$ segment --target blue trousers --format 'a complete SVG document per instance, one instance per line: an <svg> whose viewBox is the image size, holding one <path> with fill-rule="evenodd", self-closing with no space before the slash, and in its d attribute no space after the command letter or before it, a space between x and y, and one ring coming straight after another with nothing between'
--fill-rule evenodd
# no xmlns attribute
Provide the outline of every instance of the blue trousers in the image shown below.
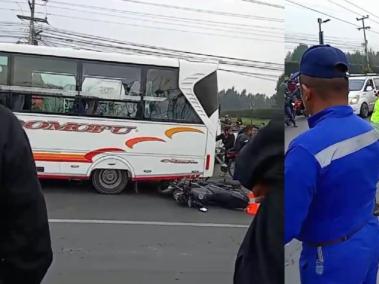
<svg viewBox="0 0 379 284"><path fill-rule="evenodd" d="M317 248L303 244L303 249L300 261L301 284L377 284L377 277L379 261L379 223L377 218L373 218L368 224L348 240L339 244Z"/></svg>

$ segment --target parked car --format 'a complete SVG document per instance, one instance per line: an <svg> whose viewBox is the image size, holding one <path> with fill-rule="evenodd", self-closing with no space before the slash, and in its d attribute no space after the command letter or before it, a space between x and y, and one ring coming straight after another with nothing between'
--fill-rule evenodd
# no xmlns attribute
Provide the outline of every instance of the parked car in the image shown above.
<svg viewBox="0 0 379 284"><path fill-rule="evenodd" d="M363 118L367 118L372 111L373 111L375 102L377 98L376 96L377 90L379 87L379 75L352 75L349 79L349 105L353 108L354 112L359 115Z"/></svg>

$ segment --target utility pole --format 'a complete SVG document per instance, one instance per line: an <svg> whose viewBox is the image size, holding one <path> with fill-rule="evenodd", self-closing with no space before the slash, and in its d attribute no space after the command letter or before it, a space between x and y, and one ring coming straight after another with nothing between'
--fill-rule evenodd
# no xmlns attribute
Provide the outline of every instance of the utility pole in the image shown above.
<svg viewBox="0 0 379 284"><path fill-rule="evenodd" d="M370 29L372 27L368 26L365 26L365 20L369 18L369 15L365 15L367 16L363 16L360 18L356 18L357 21L361 21L362 23L362 27L358 28L358 30L363 30L364 38L364 45L365 51L366 63L367 71L369 71L370 67L368 51L368 43L366 35L366 30Z"/></svg>
<svg viewBox="0 0 379 284"><path fill-rule="evenodd" d="M35 41L35 31L34 24L35 6L35 0L32 0L32 2L28 1L28 3L30 8L31 14L29 28L29 44L30 44L34 45Z"/></svg>
<svg viewBox="0 0 379 284"><path fill-rule="evenodd" d="M24 20L28 20L30 21L29 26L29 32L28 43L32 45L38 45L37 36L43 31L36 31L35 28L35 22L48 23L46 18L36 18L35 15L35 0L31 0L33 1L31 3L30 0L28 0L28 2L30 10L30 16L18 15L17 16L19 19ZM44 0L44 1L48 2L45 0Z"/></svg>
<svg viewBox="0 0 379 284"><path fill-rule="evenodd" d="M319 28L319 42L320 44L324 44L324 35L322 29L322 24L325 23L329 22L331 20L329 19L323 20L320 18L316 19L318 20Z"/></svg>

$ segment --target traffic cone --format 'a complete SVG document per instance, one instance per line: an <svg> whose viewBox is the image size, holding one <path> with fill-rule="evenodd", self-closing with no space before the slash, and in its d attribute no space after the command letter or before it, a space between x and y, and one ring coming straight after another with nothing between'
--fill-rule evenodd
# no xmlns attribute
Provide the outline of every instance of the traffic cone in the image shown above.
<svg viewBox="0 0 379 284"><path fill-rule="evenodd" d="M260 206L260 204L256 202L256 197L253 192L250 191L248 194L249 201L248 205L245 210L248 215L255 216L257 213Z"/></svg>

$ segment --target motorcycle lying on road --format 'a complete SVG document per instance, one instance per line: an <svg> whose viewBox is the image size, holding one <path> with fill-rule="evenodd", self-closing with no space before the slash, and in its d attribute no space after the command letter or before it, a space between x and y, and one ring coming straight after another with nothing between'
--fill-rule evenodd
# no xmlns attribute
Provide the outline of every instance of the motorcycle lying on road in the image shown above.
<svg viewBox="0 0 379 284"><path fill-rule="evenodd" d="M230 209L244 209L247 207L249 200L246 193L239 186L216 182L187 180L183 180L181 181L171 183L165 191L166 194L171 194L173 198L179 205L200 209L205 212L207 206L218 206Z"/></svg>

